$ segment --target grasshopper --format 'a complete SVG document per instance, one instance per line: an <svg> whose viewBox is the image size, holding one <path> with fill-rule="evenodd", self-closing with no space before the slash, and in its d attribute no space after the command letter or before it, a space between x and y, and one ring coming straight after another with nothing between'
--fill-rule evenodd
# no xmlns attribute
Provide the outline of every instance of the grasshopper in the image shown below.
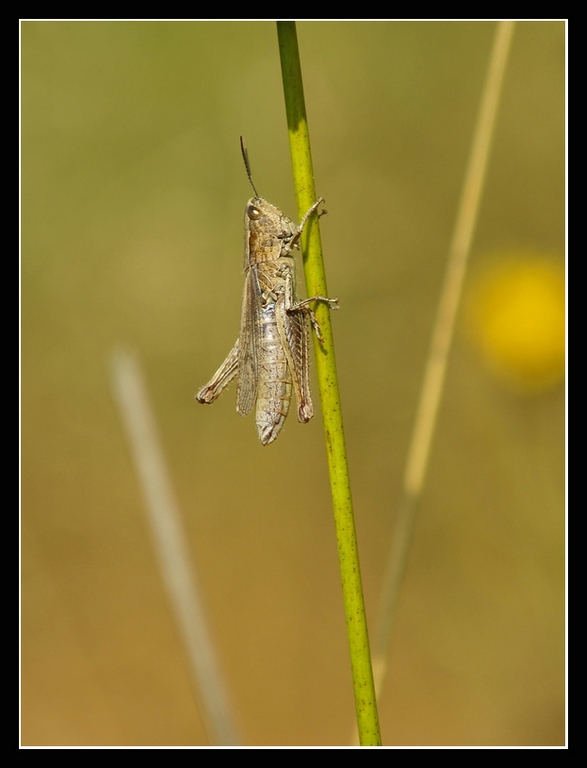
<svg viewBox="0 0 587 768"><path fill-rule="evenodd" d="M245 227L244 284L239 337L225 360L212 378L195 396L199 403L212 404L237 375L236 411L245 417L256 405L256 424L260 443L267 445L276 439L285 421L294 389L296 395L299 421L307 424L314 414L309 382L309 345L307 321L308 317L319 340L323 341L319 324L309 304L320 300L333 309L338 309L338 300L318 295L298 302L295 290L295 263L291 250L299 245L300 237L308 220L324 200L320 198L311 206L297 226L277 208L258 195L252 179L246 146L241 136L241 150L247 174L254 196L247 202L244 219Z"/></svg>

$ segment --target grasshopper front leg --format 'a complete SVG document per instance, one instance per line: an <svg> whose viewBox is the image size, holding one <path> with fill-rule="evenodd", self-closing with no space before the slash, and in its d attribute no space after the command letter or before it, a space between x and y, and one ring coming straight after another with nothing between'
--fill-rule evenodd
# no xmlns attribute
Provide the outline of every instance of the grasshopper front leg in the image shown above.
<svg viewBox="0 0 587 768"><path fill-rule="evenodd" d="M227 357L210 381L203 387L199 391L196 396L197 401L203 404L211 404L217 399L224 389L236 376L238 372L239 342L238 338L235 344Z"/></svg>
<svg viewBox="0 0 587 768"><path fill-rule="evenodd" d="M282 255L288 255L293 247L299 248L299 240L306 224L311 215L316 211L319 205L324 202L324 198L320 197L309 209L303 217L299 225L295 230L291 239Z"/></svg>

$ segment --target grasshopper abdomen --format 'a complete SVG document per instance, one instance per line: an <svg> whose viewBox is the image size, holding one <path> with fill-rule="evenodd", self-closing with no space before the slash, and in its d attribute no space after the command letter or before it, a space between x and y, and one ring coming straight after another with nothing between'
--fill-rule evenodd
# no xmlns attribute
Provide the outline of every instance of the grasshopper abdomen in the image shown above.
<svg viewBox="0 0 587 768"><path fill-rule="evenodd" d="M288 413L292 395L292 378L276 319L276 305L272 303L261 309L259 321L259 361L256 409L256 424L260 442L264 445L271 443L279 434Z"/></svg>

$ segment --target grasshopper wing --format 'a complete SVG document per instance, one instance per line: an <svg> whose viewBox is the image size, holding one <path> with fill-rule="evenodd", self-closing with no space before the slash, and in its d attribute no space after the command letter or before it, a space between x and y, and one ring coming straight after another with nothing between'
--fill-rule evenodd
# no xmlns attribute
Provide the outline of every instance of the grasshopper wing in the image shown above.
<svg viewBox="0 0 587 768"><path fill-rule="evenodd" d="M261 296L256 265L251 265L248 270L245 281L241 314L241 322L239 338L238 363L238 370L239 376L237 388L237 399L236 410L242 415L247 415L253 407L257 399L259 366L258 355L258 341L260 325L260 312Z"/></svg>

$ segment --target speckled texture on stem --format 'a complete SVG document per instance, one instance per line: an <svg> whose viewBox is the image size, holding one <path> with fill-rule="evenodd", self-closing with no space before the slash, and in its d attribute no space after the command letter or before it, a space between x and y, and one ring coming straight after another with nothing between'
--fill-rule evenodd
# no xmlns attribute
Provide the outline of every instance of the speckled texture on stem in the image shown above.
<svg viewBox="0 0 587 768"><path fill-rule="evenodd" d="M381 743L358 556L350 484L343 429L329 307L320 304L316 309L316 314L325 341L321 342L314 336L317 376L321 402L343 590L360 744L364 746L377 746ZM309 209L316 199L308 130L295 22L277 22L285 101L295 189L299 216ZM302 241L307 295L328 296L318 221L317 217L308 223Z"/></svg>

